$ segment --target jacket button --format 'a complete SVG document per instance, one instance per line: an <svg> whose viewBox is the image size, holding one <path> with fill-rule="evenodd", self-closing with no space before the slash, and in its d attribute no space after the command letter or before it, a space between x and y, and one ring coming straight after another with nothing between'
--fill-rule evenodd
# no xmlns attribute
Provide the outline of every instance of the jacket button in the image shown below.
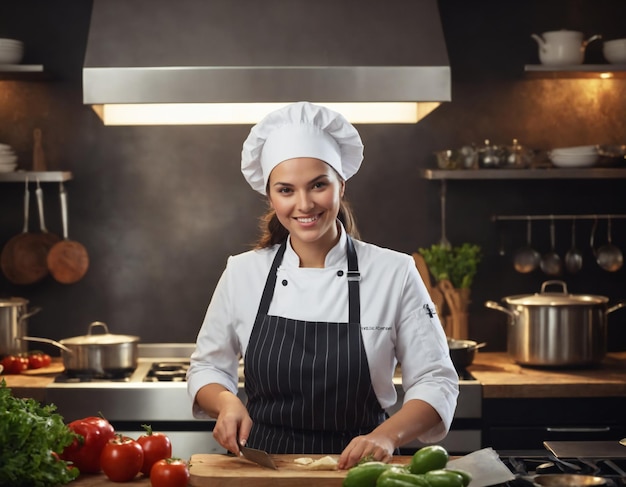
<svg viewBox="0 0 626 487"><path fill-rule="evenodd" d="M342 275L343 277L344 273L342 270L338 270L340 271L337 271L337 276L341 277Z"/></svg>
<svg viewBox="0 0 626 487"><path fill-rule="evenodd" d="M288 282L287 280L282 280L282 284L283 286L287 286Z"/></svg>

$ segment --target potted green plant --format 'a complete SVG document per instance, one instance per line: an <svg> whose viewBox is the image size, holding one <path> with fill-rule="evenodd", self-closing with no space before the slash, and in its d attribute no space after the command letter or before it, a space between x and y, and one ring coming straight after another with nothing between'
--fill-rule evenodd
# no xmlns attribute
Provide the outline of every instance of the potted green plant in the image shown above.
<svg viewBox="0 0 626 487"><path fill-rule="evenodd" d="M457 339L468 339L468 315L467 310L469 303L470 289L477 271L482 255L480 246L469 243L464 243L459 246L444 246L436 243L429 248L418 248L423 257L437 285L443 294L452 320L441 319L449 337Z"/></svg>
<svg viewBox="0 0 626 487"><path fill-rule="evenodd" d="M459 246L448 247L436 243L429 248L420 248L419 251L422 254L427 265L436 282L443 280L449 280L456 289L469 289L472 284L482 257L481 249L479 245L468 243L464 243Z"/></svg>

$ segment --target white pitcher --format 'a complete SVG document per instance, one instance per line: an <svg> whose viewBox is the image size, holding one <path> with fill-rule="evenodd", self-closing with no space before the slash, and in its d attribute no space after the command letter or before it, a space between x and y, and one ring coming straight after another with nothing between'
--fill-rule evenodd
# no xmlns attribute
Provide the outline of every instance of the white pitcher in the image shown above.
<svg viewBox="0 0 626 487"><path fill-rule="evenodd" d="M541 36L532 33L531 37L539 44L539 58L542 64L554 66L573 65L582 64L584 59L585 50L588 44L594 40L601 39L601 35L595 35L583 41L583 33L578 31L563 30L555 31L544 32Z"/></svg>

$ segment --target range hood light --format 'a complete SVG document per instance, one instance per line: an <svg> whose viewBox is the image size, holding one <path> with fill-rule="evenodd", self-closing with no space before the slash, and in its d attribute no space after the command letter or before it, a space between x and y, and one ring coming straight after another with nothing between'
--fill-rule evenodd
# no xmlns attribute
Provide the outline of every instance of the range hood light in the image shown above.
<svg viewBox="0 0 626 487"><path fill-rule="evenodd" d="M83 104L93 106L106 125L253 124L274 108L293 102L306 101L333 106L354 123L416 123L443 102L452 101L450 68L437 0L396 0L384 3L376 0L364 0L355 8L351 3L334 0L180 0L94 0L83 67Z"/></svg>
<svg viewBox="0 0 626 487"><path fill-rule="evenodd" d="M152 104L115 104L93 105L93 109L107 126L148 125L206 125L229 124L255 124L268 113L285 105L286 103L156 103ZM337 103L314 102L342 113L350 122L360 124L388 123L411 124L416 123L440 105L438 102L407 102Z"/></svg>

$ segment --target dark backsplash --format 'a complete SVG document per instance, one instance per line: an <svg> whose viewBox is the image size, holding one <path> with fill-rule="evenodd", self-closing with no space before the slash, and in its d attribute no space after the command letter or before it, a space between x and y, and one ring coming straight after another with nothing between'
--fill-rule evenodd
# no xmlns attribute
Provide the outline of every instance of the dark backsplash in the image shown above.
<svg viewBox="0 0 626 487"><path fill-rule="evenodd" d="M257 237L258 218L263 213L264 201L248 187L239 170L240 150L250 126L132 127L104 127L92 110L82 104L81 70L91 6L87 0L27 0L12 2L0 2L0 37L21 38L26 44L25 64L43 64L51 78L43 82L0 81L0 142L12 145L19 155L21 168L30 170L33 128L42 128L49 169L73 171L74 179L66 184L70 207L69 236L87 246L92 264L84 280L72 285L61 285L49 278L33 286L14 286L0 275L0 296L22 296L43 310L29 320L30 334L58 339L85 333L90 321L105 321L112 333L137 334L145 342L193 342L228 255L248 249ZM433 151L485 140L508 144L514 137L527 146L544 150L560 146L626 142L626 81L524 80L523 66L538 63L537 46L529 34L564 28L582 30L587 37L600 32L607 38L626 37L626 3L618 0L550 1L442 0L440 6L452 70L452 102L442 106L417 125L359 126L366 147L364 167L348 184L347 195L354 206L364 240L409 253L437 242L440 235L439 182L420 179L417 169L435 166ZM537 272L524 276L513 271L511 253L524 243L524 224L506 221L498 228L490 218L495 214L626 213L625 180L448 181L448 238L454 243L471 242L482 245L484 258L473 286L470 313L470 338L488 342L488 350L505 350L506 316L483 307L484 300L499 300L506 295L538 292L546 277ZM591 220L578 223L578 242L585 252L584 270L576 276L563 276L571 292L607 295L613 303L626 298L626 269L611 274L600 270L593 261L588 244ZM22 230L22 184L0 184L0 243ZM57 184L44 184L48 230L61 234ZM609 315L610 349L626 349L626 310ZM570 245L570 222L557 223L557 248L563 255ZM535 243L542 252L549 249L547 221L534 226ZM613 222L613 241L626 251L626 220ZM586 62L603 63L600 41L588 45ZM34 199L31 203L31 230L37 228ZM504 238L506 256L498 255L500 230ZM601 225L596 241L604 242L606 229Z"/></svg>

